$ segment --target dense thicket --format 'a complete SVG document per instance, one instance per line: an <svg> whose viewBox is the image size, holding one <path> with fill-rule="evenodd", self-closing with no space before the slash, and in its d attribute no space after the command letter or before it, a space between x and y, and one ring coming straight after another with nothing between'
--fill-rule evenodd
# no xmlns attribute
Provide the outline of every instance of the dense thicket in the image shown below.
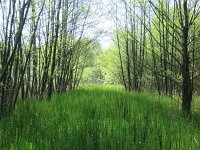
<svg viewBox="0 0 200 150"><path fill-rule="evenodd" d="M87 63L87 59L92 52L87 49L92 42L93 41L84 37L84 30L88 23L87 19L90 11L90 1L78 0L13 0L5 1L4 0L0 2L1 31L0 32L1 37L0 46L0 113L2 114L10 111L15 105L18 98L20 98L24 100L31 96L40 97L47 95L49 98L54 92L59 93L69 89L76 88L79 84L82 73L84 68Z"/></svg>
<svg viewBox="0 0 200 150"><path fill-rule="evenodd" d="M199 50L198 45L200 28L199 27L200 2L197 0L186 0L180 1L176 0L172 1L170 0L148 1L144 0L140 1L130 0L131 1L121 0L119 5L115 6L119 9L119 8L125 12L117 12L116 19L116 25L117 29L116 34L116 45L118 46L119 56L121 64L121 80L124 86L128 90L134 90L139 91L145 88L152 89L156 89L160 94L164 93L164 94L173 96L174 95L180 94L182 98L182 107L183 111L189 114L190 112L193 92L195 91L194 86L196 82L196 77L198 77L198 62ZM124 16L124 18L120 18L119 16Z"/></svg>

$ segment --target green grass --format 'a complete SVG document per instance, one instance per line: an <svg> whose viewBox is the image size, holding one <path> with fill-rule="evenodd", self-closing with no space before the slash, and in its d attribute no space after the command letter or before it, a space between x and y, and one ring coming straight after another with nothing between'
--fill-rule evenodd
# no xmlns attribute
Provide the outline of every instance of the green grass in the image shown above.
<svg viewBox="0 0 200 150"><path fill-rule="evenodd" d="M121 87L113 86L84 86L75 91L67 92L63 94L53 96L51 101L40 101L32 100L25 102L19 102L15 110L11 116L4 117L0 121L0 149L23 150L35 149L42 150L49 150L53 149L58 150L88 150L92 149L96 150L115 149L124 150L128 149L143 150L151 150L164 149L168 150L173 149L181 150L200 149L200 122L198 113L195 113L193 118L189 119L182 117L180 110L177 104L173 102L167 97L159 97L155 94L149 93L126 93Z"/></svg>

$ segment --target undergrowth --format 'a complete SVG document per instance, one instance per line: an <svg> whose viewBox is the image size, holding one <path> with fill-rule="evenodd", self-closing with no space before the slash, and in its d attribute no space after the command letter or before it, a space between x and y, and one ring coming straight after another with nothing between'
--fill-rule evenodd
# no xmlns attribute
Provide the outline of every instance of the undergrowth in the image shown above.
<svg viewBox="0 0 200 150"><path fill-rule="evenodd" d="M168 97L159 97L158 95L151 93L136 93L124 91L121 87L113 86L84 86L76 90L53 96L51 101L44 100L38 101L33 99L25 102L18 102L16 109L10 116L5 117L0 120L0 149L23 150L30 150L34 149L41 150L74 150L83 150L114 149L125 150L131 149L140 150L175 149L179 150L200 149L200 122L198 113L194 114L194 117L188 119L183 117L179 108L179 105L175 103Z"/></svg>

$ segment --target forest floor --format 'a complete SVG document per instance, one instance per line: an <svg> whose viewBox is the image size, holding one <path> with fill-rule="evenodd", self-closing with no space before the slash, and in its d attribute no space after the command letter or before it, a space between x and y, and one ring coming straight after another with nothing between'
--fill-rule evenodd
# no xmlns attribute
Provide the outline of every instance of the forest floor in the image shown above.
<svg viewBox="0 0 200 150"><path fill-rule="evenodd" d="M80 150L116 149L123 150L133 149L137 150L178 149L186 150L193 149L200 149L200 118L197 112L193 114L193 117L188 119L183 117L179 108L178 104L167 97L159 97L158 95L146 92L141 93L127 92L118 86L98 85L87 85L76 90L53 96L51 101L44 100L42 101L37 101L33 99L25 102L19 102L14 112L9 116L5 117L0 120L0 149L23 150L29 150L33 149L42 150L71 150L75 149Z"/></svg>

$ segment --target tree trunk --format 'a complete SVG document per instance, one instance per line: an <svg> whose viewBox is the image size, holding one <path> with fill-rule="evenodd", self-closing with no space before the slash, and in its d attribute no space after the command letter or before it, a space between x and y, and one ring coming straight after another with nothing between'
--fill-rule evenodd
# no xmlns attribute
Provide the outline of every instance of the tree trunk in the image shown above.
<svg viewBox="0 0 200 150"><path fill-rule="evenodd" d="M183 64L182 67L182 79L183 77L182 86L182 108L183 112L187 113L185 114L190 114L191 110L192 94L192 84L190 74L189 68L190 64L189 56L188 51L188 32L189 30L186 26L183 30L182 49L183 50L182 59L183 62L181 63Z"/></svg>
<svg viewBox="0 0 200 150"><path fill-rule="evenodd" d="M189 20L187 4L187 0L185 0L183 4L184 16L184 22L182 24L182 80L183 78L182 85L182 109L184 113L189 114L191 113L191 109L192 95L192 84L191 80L189 66L190 68L190 60L188 50L188 38L190 26L189 25Z"/></svg>

